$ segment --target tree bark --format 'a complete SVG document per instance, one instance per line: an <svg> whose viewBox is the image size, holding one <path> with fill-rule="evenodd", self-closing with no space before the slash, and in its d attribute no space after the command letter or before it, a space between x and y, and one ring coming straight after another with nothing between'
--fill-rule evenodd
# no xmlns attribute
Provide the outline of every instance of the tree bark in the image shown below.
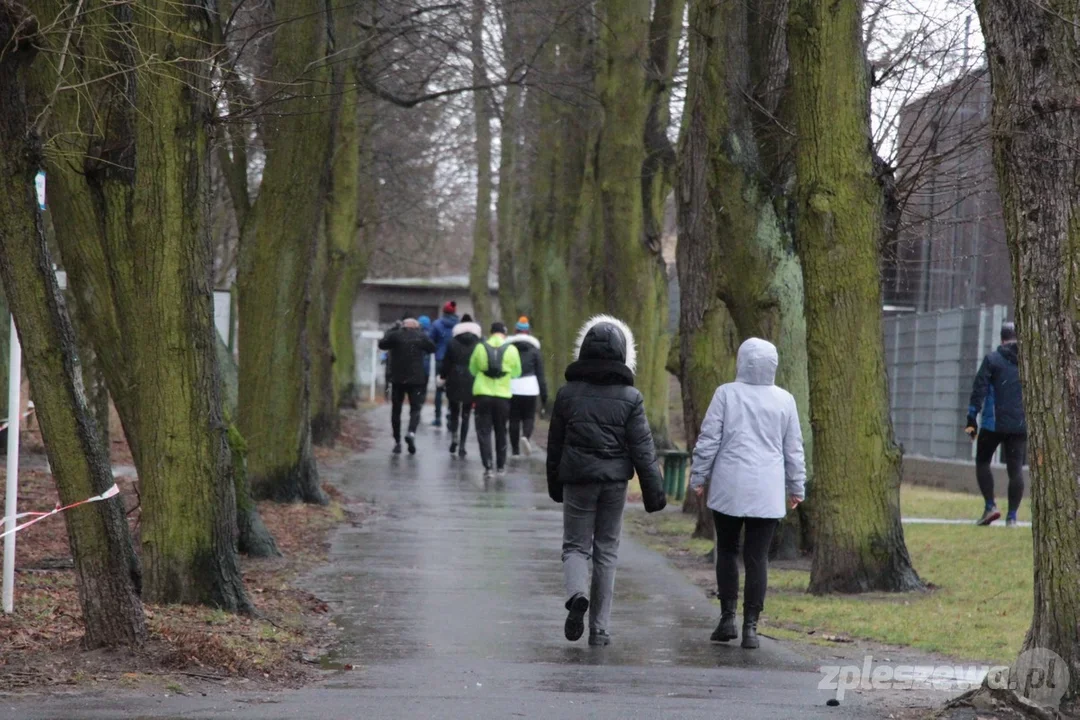
<svg viewBox="0 0 1080 720"><path fill-rule="evenodd" d="M105 20L79 19L80 41L77 45L79 74L63 77L65 83L89 81L86 94L63 93L49 100L58 142L74 144L58 149L49 165L54 220L73 288L107 376L133 454L142 493L141 533L145 599L154 602L202 603L233 610L249 609L235 552L235 499L225 429L221 414L220 377L215 352L210 273L212 250L208 226L208 143L206 133L210 85L203 61L210 49L205 14L193 5L179 12L170 0L89 8ZM39 86L47 98L57 84L55 74L43 72ZM94 113L82 105L89 97Z"/></svg>
<svg viewBox="0 0 1080 720"><path fill-rule="evenodd" d="M36 54L38 22L23 6L0 0L0 105L5 109L0 115L0 273L23 348L25 366L32 385L37 412L60 501L67 505L105 492L114 484L109 463L96 433L94 420L80 386L74 335L55 276L35 198L34 178L42 162L41 142L30 126L26 97L26 70ZM138 596L140 574L125 518L122 498L118 497L70 510L65 517L85 629L83 643L87 648L143 644L147 635L142 605Z"/></svg>
<svg viewBox="0 0 1080 720"><path fill-rule="evenodd" d="M544 78L552 78L551 86L528 93L535 103L537 132L528 183L528 208L524 215L523 242L526 246L528 297L527 310L536 335L543 341L549 388L561 386L565 367L573 358L574 340L583 319L602 309L601 286L597 279L602 260L598 259L590 207L596 133L600 110L591 90L595 83L595 20L590 13L576 13L552 29L551 39L538 59L536 71Z"/></svg>
<svg viewBox="0 0 1080 720"><path fill-rule="evenodd" d="M518 171L521 138L520 134L525 88L519 84L511 84L506 90L500 125L500 153L496 210L498 246L499 307L504 318L509 322L526 311L527 305L521 302L522 289L517 288L516 263L528 264L528 258L521 255L526 246L520 241L520 229L516 213L519 194ZM514 72L523 61L522 24L524 18L518 0L501 0L504 21L503 50L504 66Z"/></svg>
<svg viewBox="0 0 1080 720"><path fill-rule="evenodd" d="M599 0L597 7L600 23L596 90L604 113L596 144L594 188L584 207L592 206L602 289L602 306L628 323L635 334L640 350L635 384L643 394L650 426L660 446L669 445L667 425L669 384L665 367L670 339L667 324L667 276L659 246L650 245L644 224L644 201L641 178L646 157L645 132L650 107L646 91L646 66L649 55L651 4L648 0Z"/></svg>
<svg viewBox="0 0 1080 720"><path fill-rule="evenodd" d="M331 318L338 282L340 275L331 258L333 252L327 224L329 219L331 202L329 196L324 201L326 205L324 217L320 219L315 236L316 247L312 273L307 331L311 353L310 380L311 390L309 412L312 444L331 448L334 444L340 427L339 413L335 399L333 366L334 362L333 348L331 342Z"/></svg>
<svg viewBox="0 0 1080 720"><path fill-rule="evenodd" d="M1016 314L1021 345L1021 375L1029 430L1034 544L1034 614L1023 650L1040 648L1053 651L1065 661L1072 675L1061 707L1068 717L1080 713L1080 526L1075 522L1080 513L1080 356L1080 298L1075 279L1080 273L1080 195L1076 192L1080 170L1080 80L1075 62L1080 55L1080 2L1063 0L1035 6L1013 0L981 0L977 6L987 46L993 96L992 133L1016 298Z"/></svg>
<svg viewBox="0 0 1080 720"><path fill-rule="evenodd" d="M238 368L232 354L223 340L218 335L216 345L218 362L221 369L223 397L223 416L228 428L227 432L236 502L239 552L250 557L273 557L281 555L273 536L263 522L252 494L246 471L247 446L235 422L238 403L239 385Z"/></svg>
<svg viewBox="0 0 1080 720"><path fill-rule="evenodd" d="M247 217L240 247L239 288L240 397L238 419L240 431L249 445L248 472L255 497L283 501L325 502L312 452L310 420L310 350L307 318L310 306L317 231L322 210L333 120L327 89L330 79L327 64L318 60L326 56L328 13L324 0L298 0L276 8L282 22L273 36L273 63L268 80L274 91L273 105L263 116L261 131L267 157L258 196Z"/></svg>
<svg viewBox="0 0 1080 720"><path fill-rule="evenodd" d="M794 395L800 412L808 465L812 459L802 270L793 245L788 193L794 178L790 163L776 163L774 121L781 89L787 86L787 53L781 30L786 22L786 4L760 1L748 4L723 3L716 0L691 0L689 85L680 155L680 181L677 187L681 237L678 247L680 284L680 367L687 435L691 447L717 385L734 380L737 350L743 340L754 336L777 344L780 360L776 382ZM699 515L698 532L711 531L711 517ZM760 36L779 29L781 42L773 44Z"/></svg>
<svg viewBox="0 0 1080 720"><path fill-rule="evenodd" d="M804 274L811 419L815 446L813 527L815 551L809 591L816 593L913 590L923 587L906 551L899 507L900 453L893 439L884 362L879 255L882 208L882 194L873 174L866 87L868 80L861 40L861 4L855 0L792 0L788 31L792 76L792 110L799 139L796 148L796 237Z"/></svg>
<svg viewBox="0 0 1080 720"><path fill-rule="evenodd" d="M480 90L473 93L475 128L475 150L477 169L476 207L473 237L473 252L470 270L470 293L474 309L474 318L486 329L487 324L493 320L489 286L489 277L491 262L492 229L491 222L492 172L492 143L490 91ZM485 0L473 0L470 30L473 85L478 87L486 85L488 80L484 56L483 37Z"/></svg>

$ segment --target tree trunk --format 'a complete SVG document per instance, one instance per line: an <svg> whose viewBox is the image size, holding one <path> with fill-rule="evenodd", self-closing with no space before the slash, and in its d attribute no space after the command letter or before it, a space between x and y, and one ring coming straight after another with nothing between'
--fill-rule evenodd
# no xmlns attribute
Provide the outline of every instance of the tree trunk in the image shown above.
<svg viewBox="0 0 1080 720"><path fill-rule="evenodd" d="M518 169L520 149L520 131L525 91L521 85L513 84L506 89L500 125L500 156L498 176L498 193L496 207L498 250L499 304L502 315L508 322L525 312L526 306L519 297L521 290L517 287L515 263L528 264L528 258L521 255L526 246L520 241L520 229L517 220L517 201L519 196ZM503 55L505 67L515 72L524 59L522 55L522 23L524 18L517 0L502 0L502 11L504 19L503 38Z"/></svg>
<svg viewBox="0 0 1080 720"><path fill-rule="evenodd" d="M1034 614L1023 650L1046 649L1063 658L1071 674L1062 708L1069 717L1080 713L1080 526L1075 522L1080 513L1080 392L1080 299L1074 279L1080 274L1080 195L1076 192L1080 171L1080 83L1075 62L1080 55L1080 2L1063 0L1035 7L1015 0L982 0L977 6L987 46L993 94L992 133L1016 298L1016 314L1022 351L1020 367L1029 428L1034 546ZM1042 701L1037 690L1031 697Z"/></svg>
<svg viewBox="0 0 1080 720"><path fill-rule="evenodd" d="M528 184L528 209L523 218L527 224L522 234L527 256L528 302L526 306L534 332L543 342L549 386L553 391L562 384L566 364L572 360L575 336L583 319L601 310L598 251L593 248L594 235L589 203L592 181L591 160L600 109L590 91L595 82L595 21L590 13L577 13L552 29L552 37L537 62L539 73L555 79L556 93L546 88L528 93L535 101L537 130Z"/></svg>
<svg viewBox="0 0 1080 720"><path fill-rule="evenodd" d="M312 273L311 298L308 315L308 336L311 355L310 377L311 391L309 411L312 443L319 446L333 447L340 427L339 414L334 392L333 349L331 342L331 316L340 274L332 259L331 240L327 225L329 218L331 201L328 194L326 201L326 216L319 221L318 229L315 234L316 247Z"/></svg>
<svg viewBox="0 0 1080 720"><path fill-rule="evenodd" d="M774 43L761 36L784 28L787 4L761 1L745 5L706 0L690 0L690 72L681 151L678 202L681 235L679 244L681 377L687 437L692 445L717 385L734 380L737 349L749 337L765 338L777 345L780 359L776 382L794 395L800 412L808 465L812 457L802 271L792 242L787 191L794 177L789 163L776 163L774 114L778 111L780 89L787 85L787 43ZM699 518L699 532L711 527L711 517Z"/></svg>
<svg viewBox="0 0 1080 720"><path fill-rule="evenodd" d="M55 276L35 198L34 179L42 161L40 140L30 128L25 89L25 73L39 42L37 20L21 6L0 0L0 87L0 210L0 274L18 330L51 468L61 502L67 505L103 493L114 484L109 463L96 434L94 419L80 388L73 330ZM142 606L138 596L139 569L124 515L123 500L119 497L73 509L64 514L73 558L85 631L83 642L87 648L142 644L147 636Z"/></svg>
<svg viewBox="0 0 1080 720"><path fill-rule="evenodd" d="M796 236L804 274L811 417L815 447L813 528L815 551L810 584L811 592L905 591L924 587L911 564L904 540L899 507L900 453L893 439L884 362L879 254L883 199L872 169L866 86L868 79L860 36L862 4L853 0L792 0L788 31L792 76L792 110L798 135L796 150Z"/></svg>
<svg viewBox="0 0 1080 720"><path fill-rule="evenodd" d="M491 260L492 229L491 225L492 159L491 102L488 91L478 90L473 95L475 126L475 148L477 168L476 210L473 237L473 252L470 271L470 293L474 309L474 317L484 329L494 319L490 300L489 279ZM470 28L471 45L472 77L474 85L481 86L488 83L483 43L484 11L485 0L472 0L472 20Z"/></svg>
<svg viewBox="0 0 1080 720"><path fill-rule="evenodd" d="M76 144L59 150L49 168L55 226L82 317L90 328L132 450L142 493L141 535L145 570L143 597L152 602L203 603L227 609L249 609L235 552L235 501L225 429L221 415L220 378L215 352L210 272L212 249L208 226L208 143L205 129L210 95L209 79L201 60L209 52L208 25L196 6L179 13L169 0L100 8L110 22L86 23L78 47L79 82L89 81L86 94L60 94L50 107L60 141ZM44 72L44 94L52 93L56 78ZM98 112L88 112L83 103L88 97Z"/></svg>
<svg viewBox="0 0 1080 720"><path fill-rule="evenodd" d="M235 423L239 390L238 368L232 354L223 340L217 335L216 340L217 359L221 370L224 408L223 415L228 428L227 433L236 500L238 535L238 551L251 557L272 557L281 555L275 540L263 521L251 493L246 471L246 444Z"/></svg>
<svg viewBox="0 0 1080 720"><path fill-rule="evenodd" d="M591 199L595 220L597 261L602 281L602 298L605 309L626 321L634 332L640 349L635 384L643 394L650 426L660 446L669 444L667 426L669 385L665 367L670 339L667 324L667 277L659 245L651 245L645 231L641 176L646 158L645 133L649 110L645 68L649 56L650 0L600 0L597 7L600 23L597 91L604 114L597 142L593 193Z"/></svg>
<svg viewBox="0 0 1080 720"><path fill-rule="evenodd" d="M240 379L239 428L249 447L248 471L254 496L282 501L326 502L313 456L309 417L311 359L307 327L317 229L321 215L333 119L327 89L330 79L327 64L315 61L324 56L327 46L328 9L323 0L294 0L286 11L277 6L284 21L273 35L273 64L269 79L275 92L272 114L265 116L261 126L267 157L258 197L248 214L241 242L239 271Z"/></svg>

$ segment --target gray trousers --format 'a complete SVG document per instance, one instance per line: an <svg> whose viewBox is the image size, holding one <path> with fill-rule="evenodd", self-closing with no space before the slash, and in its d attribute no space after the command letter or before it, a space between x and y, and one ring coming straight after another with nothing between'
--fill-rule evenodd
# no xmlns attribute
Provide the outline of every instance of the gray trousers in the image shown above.
<svg viewBox="0 0 1080 720"><path fill-rule="evenodd" d="M562 557L566 592L569 597L582 593L590 598L590 631L607 630L613 597L617 559L628 483L618 483L596 483L567 485L563 487L563 504L564 536ZM589 574L589 562L591 558L593 565L590 593Z"/></svg>

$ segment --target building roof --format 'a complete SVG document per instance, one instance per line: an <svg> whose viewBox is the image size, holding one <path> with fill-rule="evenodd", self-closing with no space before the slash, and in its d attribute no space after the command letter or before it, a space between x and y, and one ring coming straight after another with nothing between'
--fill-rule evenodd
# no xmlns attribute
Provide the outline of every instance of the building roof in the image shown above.
<svg viewBox="0 0 1080 720"><path fill-rule="evenodd" d="M389 287L448 290L469 290L469 277L465 275L447 275L441 276L424 278L420 277L402 278L369 278L364 281L364 285L374 287ZM498 291L498 278L489 274L489 290Z"/></svg>

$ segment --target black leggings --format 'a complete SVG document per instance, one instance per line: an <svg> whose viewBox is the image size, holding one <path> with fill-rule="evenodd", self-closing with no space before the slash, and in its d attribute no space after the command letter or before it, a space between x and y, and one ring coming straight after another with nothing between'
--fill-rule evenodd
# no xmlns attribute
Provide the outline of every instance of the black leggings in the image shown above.
<svg viewBox="0 0 1080 720"><path fill-rule="evenodd" d="M535 419L538 397L514 395L511 400L509 424L510 442L512 453L517 456L520 452L520 437L531 440L535 425Z"/></svg>
<svg viewBox="0 0 1080 720"><path fill-rule="evenodd" d="M451 443L456 444L465 445L469 429L470 418L472 410L472 402L470 401L465 403L448 401L448 415L447 428L451 435ZM457 434L460 425L460 436Z"/></svg>
<svg viewBox="0 0 1080 720"><path fill-rule="evenodd" d="M768 554L774 532L779 523L778 519L730 516L713 510L717 541L717 555L716 570L718 593L721 600L738 601L739 579L738 560L741 530L745 527L745 541L742 548L745 579L744 610L762 612L767 588Z"/></svg>
<svg viewBox="0 0 1080 720"><path fill-rule="evenodd" d="M976 474L979 487L988 505L995 505L994 477L991 468L991 462L999 446L1004 444L1004 452L1009 480L1008 491L1008 506L1010 514L1015 514L1019 508L1023 497L1025 485L1023 473L1027 444L1027 435L1022 433L1012 434L1000 433L983 429L979 433L976 450Z"/></svg>
<svg viewBox="0 0 1080 720"><path fill-rule="evenodd" d="M409 398L410 414L408 429L409 434L414 434L419 427L421 409L424 403L426 394L426 385L405 385L394 383L392 387L392 409L391 419L393 436L396 443L401 441L401 420L402 408L405 398Z"/></svg>

